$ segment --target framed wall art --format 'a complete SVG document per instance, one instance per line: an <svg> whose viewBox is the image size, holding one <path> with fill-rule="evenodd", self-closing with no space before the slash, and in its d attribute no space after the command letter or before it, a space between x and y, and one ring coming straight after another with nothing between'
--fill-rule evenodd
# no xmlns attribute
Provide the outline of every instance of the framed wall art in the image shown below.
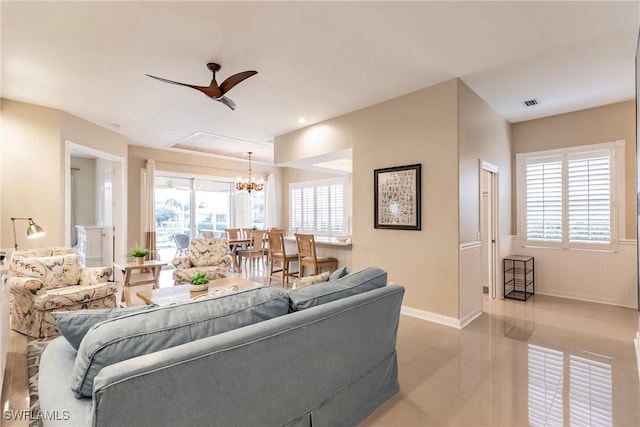
<svg viewBox="0 0 640 427"><path fill-rule="evenodd" d="M421 230L421 164L393 167L374 170L374 227L380 229Z"/></svg>

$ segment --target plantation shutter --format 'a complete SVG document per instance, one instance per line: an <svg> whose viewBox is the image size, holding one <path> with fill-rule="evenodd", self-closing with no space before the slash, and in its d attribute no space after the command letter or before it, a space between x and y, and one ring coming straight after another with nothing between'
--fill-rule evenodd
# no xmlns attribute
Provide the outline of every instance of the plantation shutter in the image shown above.
<svg viewBox="0 0 640 427"><path fill-rule="evenodd" d="M551 158L549 159L532 159L526 163L526 234L528 240L536 240L552 242L562 242L563 232L562 224L563 216L563 191L562 158Z"/></svg>
<svg viewBox="0 0 640 427"><path fill-rule="evenodd" d="M290 202L289 207L290 227L306 233L314 233L320 235L329 235L337 233L343 233L346 228L345 220L346 216L345 210L347 203L346 179L333 179L307 182L293 183L289 185Z"/></svg>
<svg viewBox="0 0 640 427"><path fill-rule="evenodd" d="M302 201L303 221L302 228L305 230L315 230L315 187L304 187L303 190Z"/></svg>
<svg viewBox="0 0 640 427"><path fill-rule="evenodd" d="M316 186L316 212L317 224L316 231L330 231L329 212L329 185Z"/></svg>
<svg viewBox="0 0 640 427"><path fill-rule="evenodd" d="M290 190L290 223L292 228L297 229L302 227L302 188L295 188Z"/></svg>
<svg viewBox="0 0 640 427"><path fill-rule="evenodd" d="M611 239L611 174L610 155L606 152L596 156L592 153L590 157L568 158L568 207L569 241L573 243L610 243Z"/></svg>
<svg viewBox="0 0 640 427"><path fill-rule="evenodd" d="M345 227L344 224L344 208L345 188L344 184L333 184L330 188L330 209L329 213L331 226L331 230L337 232L343 232Z"/></svg>

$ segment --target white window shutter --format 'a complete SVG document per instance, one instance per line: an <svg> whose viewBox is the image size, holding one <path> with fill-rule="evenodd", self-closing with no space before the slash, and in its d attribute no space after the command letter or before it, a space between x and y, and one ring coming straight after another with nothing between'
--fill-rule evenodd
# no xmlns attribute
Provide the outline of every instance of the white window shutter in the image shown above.
<svg viewBox="0 0 640 427"><path fill-rule="evenodd" d="M563 234L563 193L562 160L557 160L548 161L533 161L526 164L525 190L526 194L526 230L527 240L535 240L553 242L561 242Z"/></svg>
<svg viewBox="0 0 640 427"><path fill-rule="evenodd" d="M609 244L611 240L611 171L610 156L606 155L601 157L569 159L568 164L568 207L569 241L573 243L600 243Z"/></svg>

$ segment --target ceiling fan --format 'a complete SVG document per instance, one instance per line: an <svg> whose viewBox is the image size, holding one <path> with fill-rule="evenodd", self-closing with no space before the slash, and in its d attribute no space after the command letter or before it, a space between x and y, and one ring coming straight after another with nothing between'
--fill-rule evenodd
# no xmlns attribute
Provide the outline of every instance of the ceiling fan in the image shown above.
<svg viewBox="0 0 640 427"><path fill-rule="evenodd" d="M223 81L221 85L218 85L215 75L222 67L216 63L208 63L207 68L213 73L213 77L209 86L201 86L186 84L147 74L144 74L154 79L167 83L184 86L197 90L234 110L236 109L236 104L230 99L226 95L234 86L257 73L257 71L246 71L235 74Z"/></svg>

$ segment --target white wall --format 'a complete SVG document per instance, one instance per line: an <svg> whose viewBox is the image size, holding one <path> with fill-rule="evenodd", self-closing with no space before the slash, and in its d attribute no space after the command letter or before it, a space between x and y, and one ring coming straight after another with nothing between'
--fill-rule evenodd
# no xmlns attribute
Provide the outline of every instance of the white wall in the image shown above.
<svg viewBox="0 0 640 427"><path fill-rule="evenodd" d="M635 147L636 143L635 124L635 108L633 100L615 104L519 123L512 124L513 155L531 152L624 140L626 144L625 153L625 198L618 206L618 212L625 212L624 232L618 237L621 241L616 252L605 252L523 247L521 240L517 237L512 241L514 253L534 256L536 267L536 292L572 298L631 307L637 307L637 291L636 218ZM514 202L514 219L518 208ZM514 184L516 178L514 169Z"/></svg>
<svg viewBox="0 0 640 427"><path fill-rule="evenodd" d="M538 293L622 306L637 308L637 282L635 265L637 260L637 250L635 241L622 241L618 246L618 252L604 252L522 247L522 241L518 238L514 238L513 244L519 254L535 256L535 291Z"/></svg>

